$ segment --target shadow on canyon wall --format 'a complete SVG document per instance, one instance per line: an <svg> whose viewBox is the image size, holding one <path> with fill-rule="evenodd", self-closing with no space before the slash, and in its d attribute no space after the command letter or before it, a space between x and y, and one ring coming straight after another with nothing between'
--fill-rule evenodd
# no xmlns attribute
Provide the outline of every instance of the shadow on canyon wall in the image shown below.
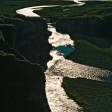
<svg viewBox="0 0 112 112"><path fill-rule="evenodd" d="M46 83L45 75L41 68L42 67L38 64L46 64L49 59L52 59L49 55L49 51L52 49L51 45L49 45L48 41L48 37L50 34L47 30L47 24L43 19L35 18L25 18L28 20L19 19L21 18L16 18L2 17L0 20L0 69L1 75L0 82L2 86L1 94L1 99L3 99L4 100L0 102L4 105L1 111L4 110L4 112L8 112L6 111L13 112L26 112L24 111L31 112L50 112L50 109L47 100L45 90L45 81Z"/></svg>
<svg viewBox="0 0 112 112"><path fill-rule="evenodd" d="M90 36L90 38L99 37L107 40L111 40L112 42L112 32L111 34L112 30L112 23L111 18L112 20L112 15L108 16L104 17L106 18L94 17L81 17L71 18L65 19L61 19L57 21L56 26L57 31L61 32L62 33L68 34L72 37L70 38L74 38L74 35L77 34L81 35Z"/></svg>
<svg viewBox="0 0 112 112"><path fill-rule="evenodd" d="M111 48L112 40L112 35L111 31L112 29L112 25L111 16L107 17L103 20L99 18L95 17L91 18L74 18L62 19L58 21L57 20L56 27L57 31L58 31L65 34L69 34L72 40L73 39L74 41L75 51L68 56L67 55L67 59L69 59L75 62L83 64L100 68L110 70L112 70L112 64L111 51L112 53L110 46ZM110 49L111 50L107 52L106 49Z"/></svg>

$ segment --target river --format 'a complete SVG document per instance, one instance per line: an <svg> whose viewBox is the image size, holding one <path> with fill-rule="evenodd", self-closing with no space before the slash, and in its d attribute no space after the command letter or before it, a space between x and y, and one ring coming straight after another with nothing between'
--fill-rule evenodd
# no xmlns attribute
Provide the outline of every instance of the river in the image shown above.
<svg viewBox="0 0 112 112"><path fill-rule="evenodd" d="M107 76L110 74L112 74L110 71L94 67L81 64L73 62L70 60L64 58L76 49L72 46L74 46L74 41L71 40L69 35L64 35L56 31L56 30L52 25L51 23L48 23L48 30L52 32L52 34L49 38L49 43L52 44L53 48L50 53L50 55L54 58L47 63L48 67L48 68L45 73L46 75L46 93L49 105L52 112L83 112L83 109L77 103L70 99L69 99L64 90L61 86L62 81L64 76L75 78L78 77L83 77L88 79L99 80L101 76ZM31 17L41 17L37 14L33 13L34 10L41 10L45 7L56 7L61 5L51 5L49 6L39 6L29 7L17 10L16 12L19 14L20 14ZM74 5L69 5L72 6L79 6L84 4L72 4Z"/></svg>
<svg viewBox="0 0 112 112"><path fill-rule="evenodd" d="M74 45L74 41L71 40L69 35L66 34L64 35L56 31L56 30L49 22L48 26L48 30L52 32L52 34L49 38L49 42L53 47L53 48L50 53L50 54L53 58L52 60L47 63L48 68L46 72L45 71L46 77L46 93L48 100L48 102L52 111L53 112L79 112L77 111L82 109L77 105L77 103L70 99L69 99L64 90L61 86L62 80L63 80L63 76L57 75L59 76L57 76L53 74L52 74L51 70L54 66L57 61L65 59L64 57L65 57L75 50Z"/></svg>
<svg viewBox="0 0 112 112"><path fill-rule="evenodd" d="M52 34L49 38L49 42L53 47L52 51L51 49L50 55L54 58L47 63L48 68L45 73L46 75L46 93L49 105L52 112L79 112L79 109L81 111L82 108L75 102L73 100L69 99L64 90L61 86L62 80L63 80L63 76L57 75L59 76L53 75L50 71L51 69L55 64L58 60L62 60L66 58L63 58L68 55L76 49L73 47L74 43L70 38L70 36L66 34L67 35L64 35L60 33L58 33L54 27L53 28L52 24L48 23L48 30L52 32ZM46 7L56 7L61 5L51 5L49 6L38 6L23 8L16 11L17 14L24 15L27 17L40 17L40 15L34 13L33 11L36 10L41 10ZM72 6L79 6L83 4L72 4L74 5L69 5Z"/></svg>

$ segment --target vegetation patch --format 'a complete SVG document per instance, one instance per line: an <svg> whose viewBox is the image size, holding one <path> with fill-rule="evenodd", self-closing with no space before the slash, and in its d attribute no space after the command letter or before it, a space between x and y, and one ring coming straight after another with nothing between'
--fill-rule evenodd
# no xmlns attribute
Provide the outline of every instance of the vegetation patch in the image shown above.
<svg viewBox="0 0 112 112"><path fill-rule="evenodd" d="M96 1L92 2L86 2L86 4L80 7L75 6L73 7L66 6L66 7L61 6L63 7L59 7L53 8L51 11L51 8L46 8L42 10L38 11L35 11L35 12L44 17L51 17L53 16L61 18L77 17L87 17L85 18L90 17L97 17L102 18L107 16L112 15L112 2L97 2L99 1L95 2ZM66 2L64 2L63 5L66 5ZM73 4L74 4L74 2L70 2ZM59 1L58 3L60 3Z"/></svg>
<svg viewBox="0 0 112 112"><path fill-rule="evenodd" d="M112 110L112 83L108 83L99 81L92 80L81 78L71 79L67 77L66 76L63 80L62 86L63 86L68 96L76 102L81 106L84 108L85 112L111 112Z"/></svg>
<svg viewBox="0 0 112 112"><path fill-rule="evenodd" d="M112 47L108 48L101 48L85 40L75 40L74 38L75 44L75 50L76 48L75 52L71 53L68 57L67 55L67 59L69 59L73 61L78 63L87 65L96 67L104 69L111 70L112 72Z"/></svg>
<svg viewBox="0 0 112 112"><path fill-rule="evenodd" d="M15 16L16 14L16 10L22 8L35 5L38 5L38 2L35 0L0 0L0 16L5 16L3 15L8 16Z"/></svg>
<svg viewBox="0 0 112 112"><path fill-rule="evenodd" d="M63 1L59 2L49 1L51 2L47 1L43 1L45 2L34 0L0 0L0 16L4 15L7 16L15 16L16 14L16 10L26 7L36 6L43 5L54 5L52 4L56 5L65 4L69 4L72 2L65 2Z"/></svg>

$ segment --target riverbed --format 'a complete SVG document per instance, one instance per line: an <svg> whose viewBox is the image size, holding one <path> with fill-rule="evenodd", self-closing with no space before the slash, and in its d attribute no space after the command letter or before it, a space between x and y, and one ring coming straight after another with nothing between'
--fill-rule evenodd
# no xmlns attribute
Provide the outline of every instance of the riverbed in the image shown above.
<svg viewBox="0 0 112 112"><path fill-rule="evenodd" d="M64 90L61 86L62 81L65 76L72 78L81 77L94 80L101 80L101 77L106 76L104 77L112 76L112 72L108 70L105 70L98 68L90 66L77 63L74 62L65 58L66 56L75 51L74 44L76 43L72 40L71 40L70 36L66 34L64 35L56 31L56 30L52 25L51 23L48 23L48 30L52 32L52 34L49 38L49 42L53 47L52 51L51 49L50 55L54 58L47 63L48 68L45 73L46 75L46 93L48 101L50 107L52 112L83 112L83 109L77 103L70 99L69 99ZM58 7L53 5L51 6L37 6L24 8L16 11L19 15L20 14L31 17L40 17L40 16L32 12L35 10L41 10L46 7ZM79 5L74 4L70 6L81 6Z"/></svg>

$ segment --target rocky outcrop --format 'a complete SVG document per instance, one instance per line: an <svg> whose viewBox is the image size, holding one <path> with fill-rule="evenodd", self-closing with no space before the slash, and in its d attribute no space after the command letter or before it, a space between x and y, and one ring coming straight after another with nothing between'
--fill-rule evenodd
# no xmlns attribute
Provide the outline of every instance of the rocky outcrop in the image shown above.
<svg viewBox="0 0 112 112"><path fill-rule="evenodd" d="M112 20L111 22L112 17L110 16L105 18L93 17L89 18L87 17L81 17L73 18L63 19L59 20L56 24L56 28L58 32L59 30L59 32L68 34L72 37L75 34L85 35L93 37L100 37L107 38L111 38L112 34L111 32L112 26Z"/></svg>
<svg viewBox="0 0 112 112"><path fill-rule="evenodd" d="M48 38L50 34L47 30L47 25L46 21L42 20L44 19L38 18L25 18L25 20L20 19L16 18L9 18L3 17L5 18L1 18L4 20L5 24L12 24L16 29L16 33L13 33L13 34L12 38L13 36L14 41L13 45L15 49L19 51L24 57L32 62L41 64L43 63L45 63L52 58L50 56L49 53L52 47L51 46L48 42Z"/></svg>

